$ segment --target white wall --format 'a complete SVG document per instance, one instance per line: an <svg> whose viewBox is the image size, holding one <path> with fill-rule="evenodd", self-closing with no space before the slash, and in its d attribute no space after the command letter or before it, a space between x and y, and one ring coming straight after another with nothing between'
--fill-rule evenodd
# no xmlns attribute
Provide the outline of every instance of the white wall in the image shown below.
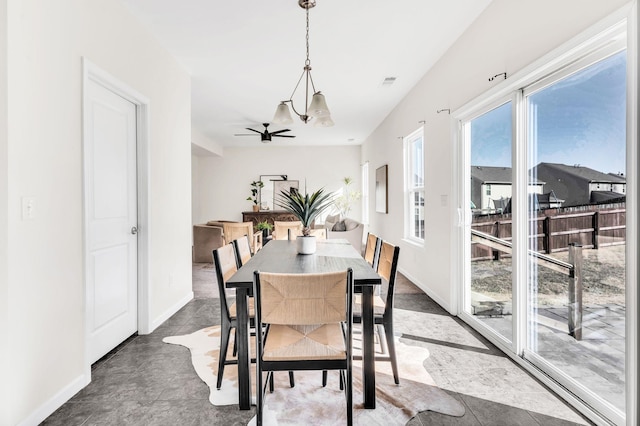
<svg viewBox="0 0 640 426"><path fill-rule="evenodd" d="M8 246L7 197L8 183L7 179L8 161L8 149L7 128L8 124L7 109L7 8L6 2L0 2L0 377L8 377L9 372L8 357L8 297L7 266ZM0 403L0 425L9 424L9 417L8 404ZM9 384L7 380L0 380L0 401L8 401Z"/></svg>
<svg viewBox="0 0 640 426"><path fill-rule="evenodd" d="M201 205L200 196L200 182L198 178L199 172L199 157L196 155L191 155L191 178L192 186L191 184L192 207L192 223L197 223L198 219L198 212L200 212L200 203Z"/></svg>
<svg viewBox="0 0 640 426"><path fill-rule="evenodd" d="M195 223L203 223L209 220L221 219L242 221L242 212L252 210L252 202L245 200L250 194L250 182L259 179L259 175L278 174L286 174L290 180L300 180L300 189L304 191L305 179L309 193L322 187L329 191L335 191L342 188L342 179L350 176L353 180L352 188L359 191L361 185L360 170L360 146L297 147L258 146L254 148L225 148L223 157L198 157L198 180L193 184L199 187L198 206ZM349 216L357 220L361 220L361 207L358 201Z"/></svg>
<svg viewBox="0 0 640 426"><path fill-rule="evenodd" d="M8 0L8 194L5 198L0 177L0 206L8 205L0 214L1 220L8 211L8 254L1 259L8 261L7 290L8 306L0 305L1 314L8 317L8 361L1 364L11 366L8 377L0 379L11 391L8 400L3 398L1 405L10 408L7 424L36 423L77 391L86 381L85 372L83 248L82 149L82 56L88 59L150 100L149 147L150 186L148 231L150 236L149 269L150 319L152 323L174 310L191 293L190 208L190 77L132 17L120 2L109 0ZM21 220L21 200L23 196L35 197L35 220ZM5 150L0 136L0 163ZM3 285L0 289L0 299L5 300Z"/></svg>
<svg viewBox="0 0 640 426"><path fill-rule="evenodd" d="M489 83L488 78L505 71L510 75L555 48L628 2L627 0L567 0L560 2L552 0L528 1L494 0L490 5L373 133L362 146L362 161L370 161L370 183L374 184L375 168L389 163L389 214L374 213L375 199L371 199L371 231L401 246L400 269L445 308L452 311L451 272L452 258L451 245L457 218L451 197L453 149L451 124L448 113L436 114L437 110L448 108L453 110L485 92L500 81ZM402 240L404 231L402 141L397 137L407 135L418 128L421 120L425 120L425 182L439 182L437 187L426 188L425 213L426 245L418 247Z"/></svg>

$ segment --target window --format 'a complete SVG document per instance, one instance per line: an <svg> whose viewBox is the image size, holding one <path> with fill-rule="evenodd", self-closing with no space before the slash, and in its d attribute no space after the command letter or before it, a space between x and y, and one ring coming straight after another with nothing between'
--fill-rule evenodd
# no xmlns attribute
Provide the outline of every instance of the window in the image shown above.
<svg viewBox="0 0 640 426"><path fill-rule="evenodd" d="M361 167L362 197L362 220L364 224L369 224L369 163L365 162Z"/></svg>
<svg viewBox="0 0 640 426"><path fill-rule="evenodd" d="M404 138L405 168L405 194L406 211L405 218L405 238L420 243L424 243L424 202L425 198L424 183L424 161L423 138L423 128L421 128Z"/></svg>

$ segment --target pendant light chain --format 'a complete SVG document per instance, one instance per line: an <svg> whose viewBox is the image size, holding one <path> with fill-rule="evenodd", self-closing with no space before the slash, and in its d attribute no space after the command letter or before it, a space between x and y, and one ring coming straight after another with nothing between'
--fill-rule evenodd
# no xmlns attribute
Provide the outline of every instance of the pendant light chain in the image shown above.
<svg viewBox="0 0 640 426"><path fill-rule="evenodd" d="M309 66L310 64L309 51L309 9L307 6L306 11L306 58L305 65Z"/></svg>

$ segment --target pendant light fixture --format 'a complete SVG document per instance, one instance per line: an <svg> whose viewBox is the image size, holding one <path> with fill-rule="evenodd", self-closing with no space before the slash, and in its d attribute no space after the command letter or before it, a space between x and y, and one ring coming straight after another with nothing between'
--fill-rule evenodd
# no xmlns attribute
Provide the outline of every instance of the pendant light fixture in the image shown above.
<svg viewBox="0 0 640 426"><path fill-rule="evenodd" d="M306 10L306 59L303 71L290 97L288 100L281 101L277 108L273 119L273 123L285 125L293 123L293 121L288 104L290 104L295 114L305 123L309 122L314 117L314 126L319 127L329 127L334 125L328 108L324 96L320 91L316 91L311 74L311 65L309 55L309 9L313 8L316 4L315 0L298 0L299 6ZM305 96L304 113L299 113L296 109L293 102L293 98L303 78L305 82ZM309 103L310 88L312 91L311 102Z"/></svg>

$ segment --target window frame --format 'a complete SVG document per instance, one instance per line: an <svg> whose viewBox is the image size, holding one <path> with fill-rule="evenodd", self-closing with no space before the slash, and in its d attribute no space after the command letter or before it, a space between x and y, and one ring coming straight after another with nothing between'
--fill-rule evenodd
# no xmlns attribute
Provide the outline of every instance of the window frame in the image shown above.
<svg viewBox="0 0 640 426"><path fill-rule="evenodd" d="M425 176L424 126L422 126L403 138L404 176L404 239L412 243L420 246L424 246L425 240L425 229L424 218L425 200L426 196L425 191ZM422 169L420 174L423 180L421 185L415 185L413 177L415 172L414 161L417 155L414 148L415 144L419 139L420 143L421 158L420 165ZM423 202L420 211L420 205L416 209L415 201L415 194L422 194L422 198ZM416 230L421 225L415 226L422 220L422 238L416 235Z"/></svg>

